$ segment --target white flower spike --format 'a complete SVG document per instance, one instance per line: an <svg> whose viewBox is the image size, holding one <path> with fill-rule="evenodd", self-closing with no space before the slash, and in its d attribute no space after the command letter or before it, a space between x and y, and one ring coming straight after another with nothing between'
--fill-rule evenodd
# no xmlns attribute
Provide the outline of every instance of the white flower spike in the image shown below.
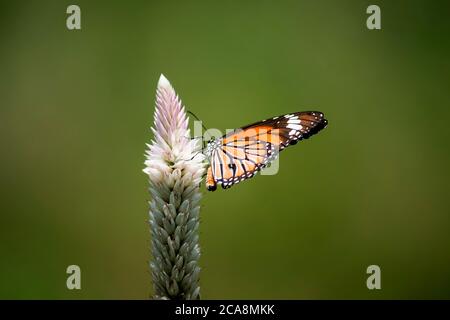
<svg viewBox="0 0 450 320"><path fill-rule="evenodd" d="M205 171L204 156L196 151L200 148L198 139L190 139L189 120L179 98L168 80L162 74L158 82L153 128L154 138L147 147L144 172L149 176L151 200L150 205L150 225L152 237L152 252L153 258L150 264L153 279L154 295L155 299L200 299L199 277L200 268L198 264L200 253L198 241L199 216L201 195L199 186Z"/></svg>

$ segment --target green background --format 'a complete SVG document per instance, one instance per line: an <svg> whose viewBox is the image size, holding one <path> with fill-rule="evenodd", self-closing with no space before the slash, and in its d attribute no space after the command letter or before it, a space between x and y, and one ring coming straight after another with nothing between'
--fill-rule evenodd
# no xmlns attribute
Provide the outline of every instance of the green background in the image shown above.
<svg viewBox="0 0 450 320"><path fill-rule="evenodd" d="M161 72L171 81L187 108L197 114L208 127L226 130L280 114L316 108L325 113L330 125L322 133L282 153L278 175L257 177L225 191L205 192L201 217L201 298L273 298L277 299L370 298L450 298L449 135L449 59L450 53L448 7L437 1L252 1L214 2L75 1L82 9L82 31L68 31L66 25L68 1L1 1L0 10L0 195L0 298L62 299L147 298L153 293L148 265L150 257L147 180L143 168L145 143L151 139L156 84ZM77 263L82 269L82 290L66 290L66 266ZM381 7L382 30L369 31L366 27L366 6L375 3ZM366 289L366 268L373 263L381 267L382 290Z"/></svg>

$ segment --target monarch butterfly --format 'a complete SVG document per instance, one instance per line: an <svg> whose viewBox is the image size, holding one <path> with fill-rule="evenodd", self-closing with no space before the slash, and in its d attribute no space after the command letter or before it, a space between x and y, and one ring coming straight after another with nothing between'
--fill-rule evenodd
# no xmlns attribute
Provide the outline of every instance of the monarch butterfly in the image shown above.
<svg viewBox="0 0 450 320"><path fill-rule="evenodd" d="M213 139L208 142L205 152L206 157L209 161L206 178L206 186L208 191L213 191L217 189L217 184L221 184L224 189L229 188L238 183L244 180L252 177L259 171L265 167L278 156L279 152L291 145L295 144L299 141L310 137L326 127L328 122L324 117L323 113L316 111L308 111L282 115L254 123L238 129L217 139Z"/></svg>

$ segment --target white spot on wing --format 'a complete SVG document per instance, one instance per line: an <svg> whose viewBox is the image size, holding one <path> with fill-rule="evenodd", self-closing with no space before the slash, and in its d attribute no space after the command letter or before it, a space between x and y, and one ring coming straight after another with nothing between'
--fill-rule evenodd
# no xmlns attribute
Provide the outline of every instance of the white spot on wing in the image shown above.
<svg viewBox="0 0 450 320"><path fill-rule="evenodd" d="M302 126L298 124L289 124L288 123L287 128L295 130L301 130L302 128Z"/></svg>

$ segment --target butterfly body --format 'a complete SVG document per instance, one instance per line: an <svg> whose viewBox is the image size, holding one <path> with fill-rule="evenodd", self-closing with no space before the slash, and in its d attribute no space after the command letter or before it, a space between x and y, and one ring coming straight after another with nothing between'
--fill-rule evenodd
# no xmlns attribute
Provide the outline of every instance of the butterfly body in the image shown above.
<svg viewBox="0 0 450 320"><path fill-rule="evenodd" d="M249 125L233 131L220 138L211 140L207 145L205 155L208 160L210 165L207 171L206 186L209 191L213 191L217 189L217 184L221 184L224 189L228 188L244 180L252 177L276 158L283 149L315 134L327 126L327 121L321 112L313 111L299 112L278 116Z"/></svg>

